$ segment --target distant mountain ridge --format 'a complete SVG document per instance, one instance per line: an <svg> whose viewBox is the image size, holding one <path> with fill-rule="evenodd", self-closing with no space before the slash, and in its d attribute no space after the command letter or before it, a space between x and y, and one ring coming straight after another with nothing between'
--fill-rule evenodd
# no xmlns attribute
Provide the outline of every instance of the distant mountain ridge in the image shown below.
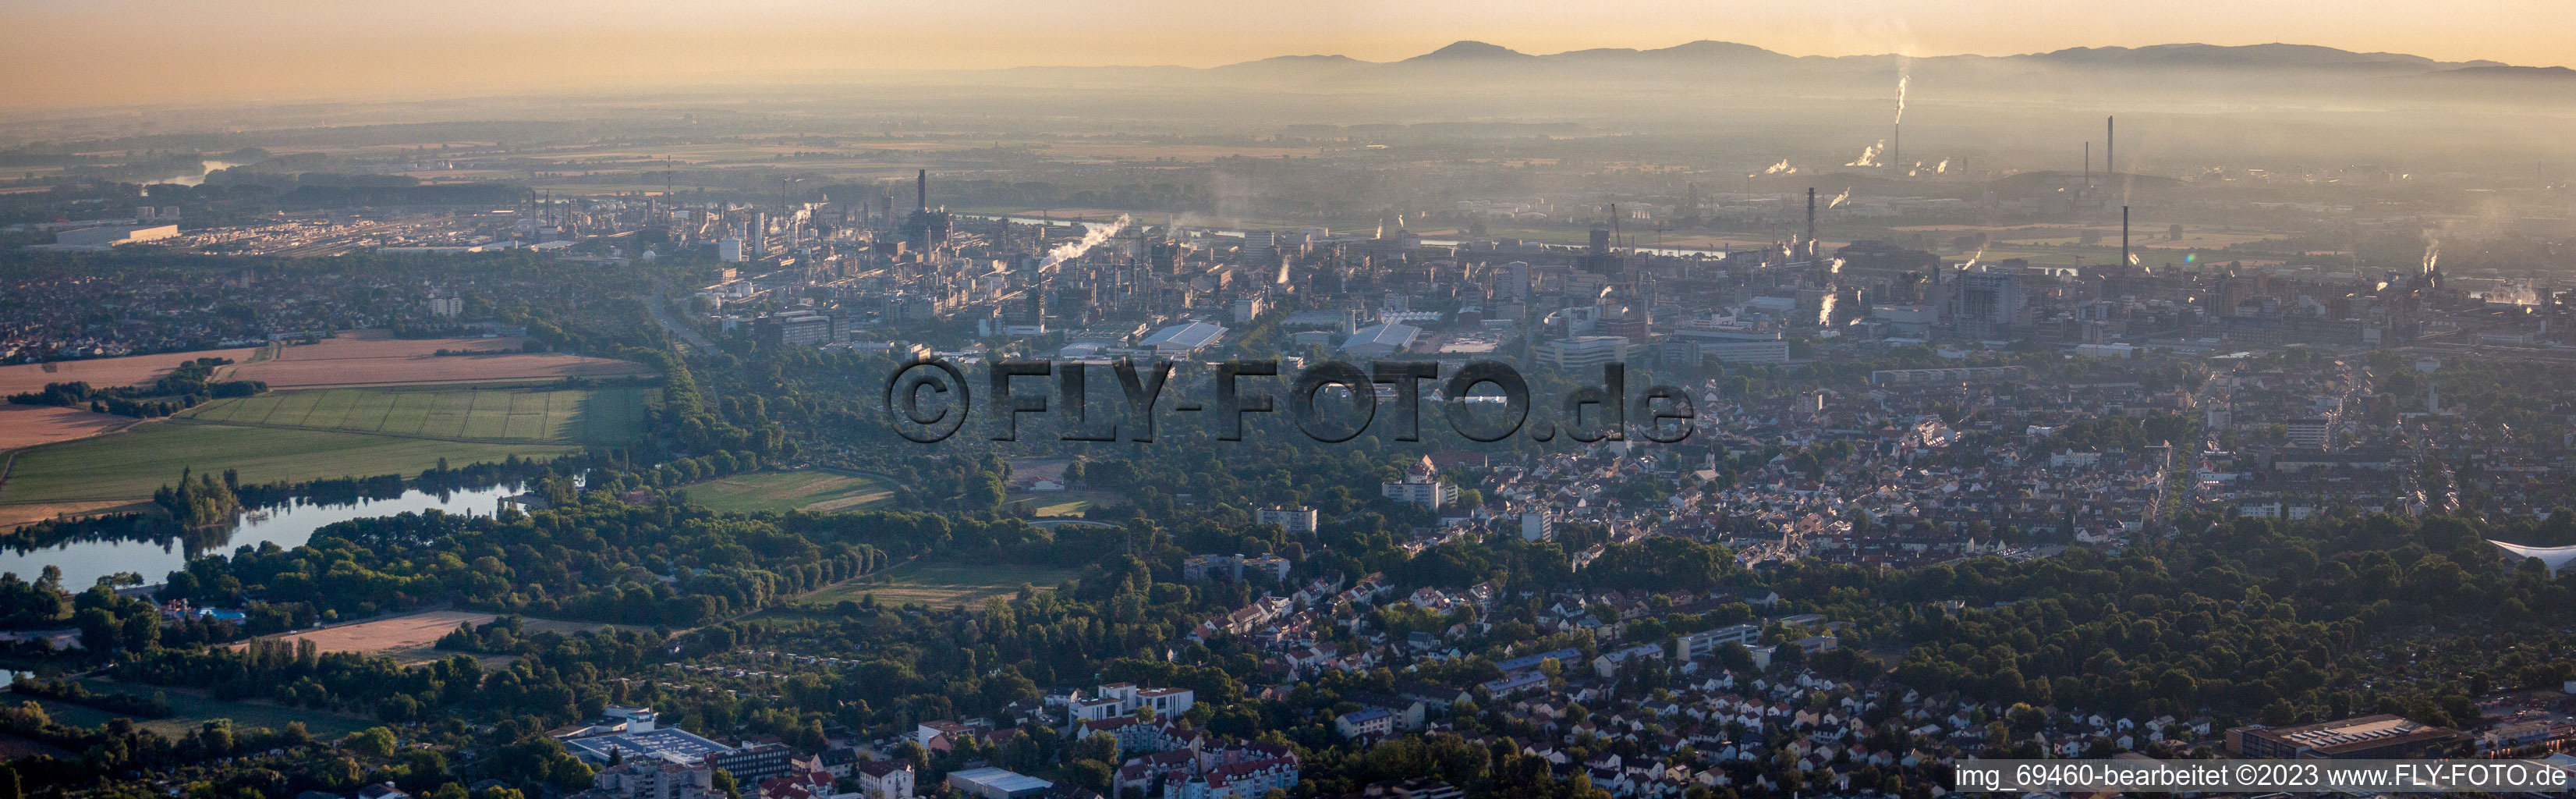
<svg viewBox="0 0 2576 799"><path fill-rule="evenodd" d="M1958 55L1910 57L1917 61L2019 61L2075 65L2145 68L2349 68L2427 72L2461 69L2510 66L2496 61L2445 62L2410 54L2379 52L2363 53L2322 46L2279 43L2225 46L2190 42L2136 47L2077 47L2045 52L2000 56ZM1892 54L1840 56L1792 56L1749 44L1701 39L1662 49L1600 48L1536 55L1481 41L1461 40L1424 54L1389 62L1373 62L1341 55L1284 56L1216 67L1221 70L1264 64L1298 63L1307 65L1362 66L1437 63L1496 63L1571 62L1660 64L1681 61L1722 61L1784 64L1801 61L1882 61L1908 58Z"/></svg>
<svg viewBox="0 0 2576 799"><path fill-rule="evenodd" d="M1390 61L1371 61L1340 54L1285 55L1204 68L1176 66L1028 67L1000 70L1016 78L1117 85L1279 90L1317 93L1380 92L1490 101L1546 99L1557 106L1690 92L1701 98L1861 98L1890 95L1900 74L1928 99L2081 102L2117 95L2129 107L2143 110L2159 99L2186 105L2194 102L2437 105L2473 102L2576 106L2576 69L2509 65L2489 60L2445 61L2405 53L2358 52L2323 46L2280 43L2237 45L2182 43L2129 47L2079 47L2010 55L1899 55L1795 56L1744 43L1700 39L1659 49L1596 48L1535 55L1491 42L1463 40L1418 55Z"/></svg>

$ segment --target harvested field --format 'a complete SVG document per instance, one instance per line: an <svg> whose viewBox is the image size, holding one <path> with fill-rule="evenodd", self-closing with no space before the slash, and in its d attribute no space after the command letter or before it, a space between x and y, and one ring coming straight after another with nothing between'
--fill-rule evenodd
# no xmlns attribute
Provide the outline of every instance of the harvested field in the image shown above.
<svg viewBox="0 0 2576 799"><path fill-rule="evenodd" d="M128 500L109 500L103 501L20 504L0 504L0 530L10 530L28 524L60 517L75 518L113 513L146 512L158 506L147 501L139 502Z"/></svg>
<svg viewBox="0 0 2576 799"><path fill-rule="evenodd" d="M455 630L460 623L486 624L497 618L494 614L465 611L432 611L276 636L283 640L312 640L321 652L355 652L368 655L385 654L398 657L421 654L430 649L439 638Z"/></svg>
<svg viewBox="0 0 2576 799"><path fill-rule="evenodd" d="M181 364L201 357L227 358L238 362L245 361L258 351L255 347L125 357L0 366L0 395L41 391L49 383L86 382L95 387L129 386L151 383Z"/></svg>
<svg viewBox="0 0 2576 799"><path fill-rule="evenodd" d="M120 429L137 421L131 417L91 412L80 408L36 406L8 404L0 406L0 451L48 443L84 438Z"/></svg>
<svg viewBox="0 0 2576 799"><path fill-rule="evenodd" d="M310 639L321 652L347 651L370 655L385 655L407 663L434 660L446 655L434 649L435 642L464 623L487 624L498 618L495 614L469 611L430 611L276 636L282 640ZM524 619L526 629L532 632L552 632L566 634L597 631L612 626L606 624L533 619Z"/></svg>
<svg viewBox="0 0 2576 799"><path fill-rule="evenodd" d="M393 339L367 330L305 345L280 347L272 359L236 365L221 374L225 379L262 381L275 388L510 380L536 380L575 377L606 377L649 374L650 369L632 362L559 354L520 352L524 338ZM476 354L436 355L440 349Z"/></svg>

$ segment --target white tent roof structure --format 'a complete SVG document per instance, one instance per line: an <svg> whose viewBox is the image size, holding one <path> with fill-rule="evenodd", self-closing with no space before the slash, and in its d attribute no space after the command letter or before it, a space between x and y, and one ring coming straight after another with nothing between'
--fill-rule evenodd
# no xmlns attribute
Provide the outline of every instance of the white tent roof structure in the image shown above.
<svg viewBox="0 0 2576 799"><path fill-rule="evenodd" d="M2558 572L2572 562L2576 562L2576 546L2550 547L2534 547L2499 541L2489 540L2488 543L2496 545L2510 555L2526 558L2539 559L2553 573Z"/></svg>

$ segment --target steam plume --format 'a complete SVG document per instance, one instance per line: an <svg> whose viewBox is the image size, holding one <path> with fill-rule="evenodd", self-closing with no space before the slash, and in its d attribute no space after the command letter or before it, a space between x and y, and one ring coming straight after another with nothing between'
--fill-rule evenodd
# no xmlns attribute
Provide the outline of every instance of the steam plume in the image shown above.
<svg viewBox="0 0 2576 799"><path fill-rule="evenodd" d="M1828 206L1829 209L1841 206L1848 200L1851 194L1851 189L1847 188L1832 199Z"/></svg>
<svg viewBox="0 0 2576 799"><path fill-rule="evenodd" d="M1904 66L1900 66L1899 82L1897 83L1894 123L1901 124L1906 105L1907 87L1910 81L1910 76Z"/></svg>
<svg viewBox="0 0 2576 799"><path fill-rule="evenodd" d="M1785 158L1777 163L1765 169L1762 174L1768 175L1775 174L1788 174L1795 173L1796 168L1790 165L1790 162Z"/></svg>
<svg viewBox="0 0 2576 799"><path fill-rule="evenodd" d="M1052 249L1040 264L1040 269L1080 257L1093 248L1106 241L1130 224L1131 218L1123 213L1109 225L1089 230L1081 240L1064 244Z"/></svg>
<svg viewBox="0 0 2576 799"><path fill-rule="evenodd" d="M1886 145L1886 141L1882 139L1869 146L1852 162L1845 164L1851 167L1878 167L1883 165L1877 160Z"/></svg>

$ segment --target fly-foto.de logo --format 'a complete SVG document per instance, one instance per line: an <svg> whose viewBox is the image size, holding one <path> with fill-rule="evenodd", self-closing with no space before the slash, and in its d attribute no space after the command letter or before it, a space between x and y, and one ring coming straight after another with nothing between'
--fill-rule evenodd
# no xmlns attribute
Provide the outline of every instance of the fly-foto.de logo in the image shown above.
<svg viewBox="0 0 2576 799"><path fill-rule="evenodd" d="M1021 416L1052 416L1066 441L1154 441L1160 410L1199 416L1220 441L1243 441L1250 414L1287 412L1301 433L1320 443L1348 442L1380 424L1398 441L1421 441L1424 399L1436 403L1440 419L1455 435L1478 442L1496 442L1519 434L1544 443L1561 434L1581 443L1627 440L1633 420L1637 436L1659 443L1677 443L1691 435L1696 412L1688 394L1678 387L1660 385L1629 395L1624 363L1603 364L1601 383L1568 391L1554 420L1532 420L1533 399L1528 381L1512 366L1494 361L1475 361L1444 375L1444 364L1424 361L1317 362L1283 382L1278 360L1213 363L1205 399L1164 395L1176 371L1172 362L1111 362L993 361L983 363L983 426L993 441L1019 441ZM977 407L966 369L944 358L916 358L894 372L886 385L885 406L896 432L910 441L933 444L959 434ZM1095 393L1088 386L1096 379L1116 386Z"/></svg>

